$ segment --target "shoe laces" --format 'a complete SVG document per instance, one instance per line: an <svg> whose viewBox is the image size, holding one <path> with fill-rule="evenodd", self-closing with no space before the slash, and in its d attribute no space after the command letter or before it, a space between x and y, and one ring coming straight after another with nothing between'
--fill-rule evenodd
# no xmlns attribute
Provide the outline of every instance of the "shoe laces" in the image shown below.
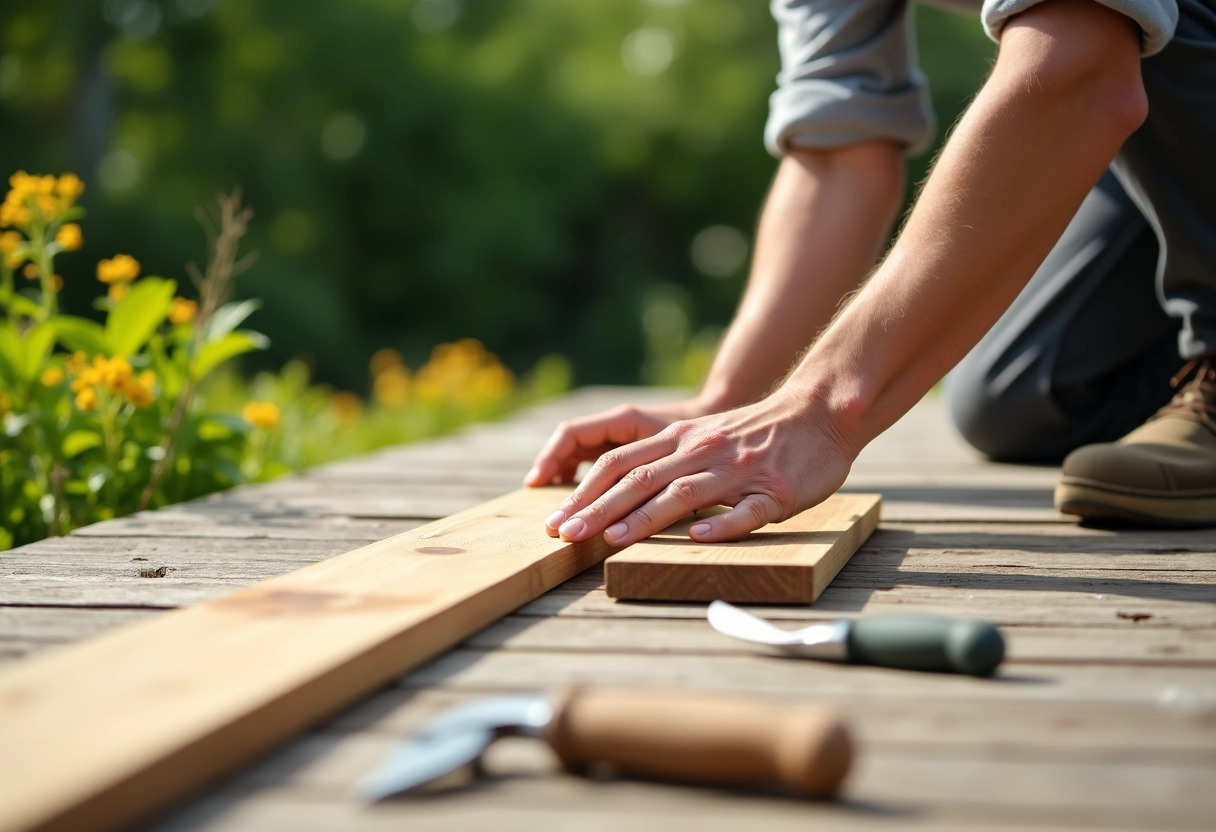
<svg viewBox="0 0 1216 832"><path fill-rule="evenodd" d="M1198 421L1216 433L1216 364L1213 356L1191 359L1169 382L1177 391L1171 401L1159 410L1156 416L1174 415Z"/></svg>

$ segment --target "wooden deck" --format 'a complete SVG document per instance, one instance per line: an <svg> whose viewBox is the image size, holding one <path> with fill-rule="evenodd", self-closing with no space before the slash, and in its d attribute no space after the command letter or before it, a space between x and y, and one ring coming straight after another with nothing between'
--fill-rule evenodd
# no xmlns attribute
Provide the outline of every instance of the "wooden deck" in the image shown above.
<svg viewBox="0 0 1216 832"><path fill-rule="evenodd" d="M931 396L861 455L846 488L883 493L883 524L813 607L762 607L763 614L792 622L857 614L920 613L989 618L1003 627L1010 649L1002 674L991 680L827 664L762 656L715 634L704 621L703 605L614 603L602 592L602 568L563 585L158 822L155 830L249 832L320 830L576 830L1035 829L1216 829L1216 531L1117 531L1081 528L1051 509L1055 470L981 463L948 429L939 403ZM314 470L302 476L111 522L0 555L0 663L202 600L420 525L516 488L533 455L557 420L622 401L662 395L652 390L585 390L507 422ZM588 781L558 774L543 746L519 739L496 744L487 763L498 776L460 791L360 808L350 796L351 785L377 765L402 734L441 707L484 694L554 687L571 681L738 692L834 703L846 710L859 743L858 760L841 800L832 804L631 781Z"/></svg>

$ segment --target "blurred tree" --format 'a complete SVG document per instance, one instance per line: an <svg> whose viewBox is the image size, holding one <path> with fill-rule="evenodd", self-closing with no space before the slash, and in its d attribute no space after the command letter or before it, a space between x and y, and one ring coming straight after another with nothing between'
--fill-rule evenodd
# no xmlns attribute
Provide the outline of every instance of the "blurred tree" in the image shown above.
<svg viewBox="0 0 1216 832"><path fill-rule="evenodd" d="M202 239L190 211L220 189L239 183L257 212L252 239L262 257L241 288L267 301L253 323L272 337L271 363L307 353L321 378L357 388L372 350L393 345L418 364L434 343L476 336L518 368L555 349L572 357L580 381L636 382L647 344L671 344L658 327L694 332L727 322L741 287L754 220L774 167L759 140L777 64L774 29L764 4L721 0L349 0L340 4L278 0L113 0L88 5L62 0L6 0L0 23L0 159L7 170L78 171L90 184L82 202L90 211L84 257L66 274L65 305L82 314L94 292L89 262L124 250L136 254L150 272L180 278L184 261L201 257ZM942 123L948 125L977 85L993 51L974 20L920 8L922 52Z"/></svg>

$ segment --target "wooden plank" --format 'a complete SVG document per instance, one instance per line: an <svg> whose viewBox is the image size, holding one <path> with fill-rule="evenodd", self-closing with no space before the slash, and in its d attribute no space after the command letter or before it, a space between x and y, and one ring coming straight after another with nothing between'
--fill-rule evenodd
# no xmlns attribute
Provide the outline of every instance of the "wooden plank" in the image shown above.
<svg viewBox="0 0 1216 832"><path fill-rule="evenodd" d="M697 518L681 522L650 539L634 544L610 559L605 567L606 593L611 598L636 600L705 601L720 599L735 602L772 603L813 603L878 525L881 499L878 495L834 494L822 503L783 522L768 525L737 542L706 546L688 538L688 528Z"/></svg>
<svg viewBox="0 0 1216 832"><path fill-rule="evenodd" d="M214 777L363 695L399 673L439 653L537 595L604 558L611 551L599 540L573 546L546 537L536 521L562 495L547 490L524 490L425 527L313 565L211 603L168 614L9 667L0 680L0 830L118 828L173 802Z"/></svg>
<svg viewBox="0 0 1216 832"><path fill-rule="evenodd" d="M810 802L785 799L770 794L691 788L626 780L591 781L561 774L543 745L522 739L495 744L485 762L489 776L474 785L421 799L392 801L362 809L349 797L350 785L377 765L391 750L394 739L374 736L337 737L322 735L309 738L265 767L266 779L250 777L214 802L165 821L158 829L260 830L292 828L286 818L266 815L268 808L296 802L295 829L328 828L349 830L396 829L503 829L489 812L531 821L533 830L583 828L606 812L627 829L845 829L906 828L918 818L968 820L973 830L1003 828L1001 823L1050 824L1050 828L1129 829L1206 829L1216 805L1210 787L1214 767L1130 758L1104 762L1036 757L1005 760L957 749L865 745L839 802ZM302 808L307 804L319 814L311 818ZM465 813L476 809L481 826ZM554 812L569 825L554 824Z"/></svg>
<svg viewBox="0 0 1216 832"><path fill-rule="evenodd" d="M1020 588L1016 578L1008 578L1006 586L977 590L939 586L829 587L813 608L799 607L782 608L755 607L755 613L794 621L858 615L936 615L990 620L999 625L1014 626L1068 623L1077 626L1116 626L1130 628L1214 627L1216 609L1209 600L1142 600L1105 592L1102 582L1075 583L1066 591L1038 588ZM534 616L622 617L639 619L660 618L704 618L704 605L615 601L591 587L578 583L558 588L520 609L520 614Z"/></svg>
<svg viewBox="0 0 1216 832"><path fill-rule="evenodd" d="M933 755L957 756L981 754L1012 759L1055 757L1099 762L1160 760L1175 764L1210 764L1214 763L1210 714L1199 708L1164 707L1154 703L1043 701L972 699L955 696L940 700L930 697L915 699L883 695L881 691L842 695L801 690L788 692L782 697L816 701L843 711L855 737L867 747L900 749L933 747ZM321 733L329 735L361 735L405 736L445 709L494 694L489 689L417 688L391 688L373 696L325 726ZM282 778L283 771L270 763L249 774L249 779L268 783Z"/></svg>
<svg viewBox="0 0 1216 832"><path fill-rule="evenodd" d="M425 521L418 519L373 519L326 515L278 514L258 513L250 510L202 509L195 503L189 503L80 527L64 540L82 541L82 538L148 538L203 537L214 540L229 539L338 540L360 541L382 539L422 525Z"/></svg>
<svg viewBox="0 0 1216 832"><path fill-rule="evenodd" d="M537 618L515 615L505 618L470 638L465 645L474 649L514 649L583 652L634 652L638 654L756 654L764 650L718 633L703 620L571 618L567 617ZM1216 625L1209 628L1188 629L1043 626L1004 628L1009 660L1021 662L1047 662L1216 666ZM778 622L787 627L805 626L808 622Z"/></svg>
<svg viewBox="0 0 1216 832"><path fill-rule="evenodd" d="M924 832L1056 832L1071 830L1090 832L1210 832L1211 809L1127 806L1123 804L1079 810L1071 807L1003 804L940 805L933 800L938 795L915 796L910 802L875 799L882 782L872 782L837 803L812 803L625 781L571 784L570 778L530 778L525 774L505 777L429 801L403 801L365 808L324 795L277 789L229 791L156 829L161 832L298 832L303 829L338 830L345 832L400 832L404 829L455 832L563 832L576 829L580 832L666 832L673 829L694 829L698 832L738 832L742 829L769 832L868 832L890 829ZM979 791L991 795L1007 770L983 771L991 777ZM873 781L900 773L888 770L875 773ZM932 774L950 775L940 767L931 767Z"/></svg>
<svg viewBox="0 0 1216 832"><path fill-rule="evenodd" d="M741 654L715 656L711 662L698 654L644 654L633 651L563 652L557 661L553 652L533 650L480 651L460 647L403 678L400 683L415 689L434 687L473 691L491 689L527 690L560 686L574 681L605 686L687 687L709 691L777 696L805 695L834 698L873 696L908 700L933 699L940 701L1131 703L1197 713L1207 718L1199 721L1216 763L1216 722L1209 717L1216 708L1216 667L1209 665L1111 665L1008 662L995 679L976 679L954 674L912 673L890 669Z"/></svg>

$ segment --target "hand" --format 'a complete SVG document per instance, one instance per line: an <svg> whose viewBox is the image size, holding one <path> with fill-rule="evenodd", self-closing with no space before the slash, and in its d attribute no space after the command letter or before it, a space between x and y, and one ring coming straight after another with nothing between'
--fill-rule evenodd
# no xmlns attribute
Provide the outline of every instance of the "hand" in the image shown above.
<svg viewBox="0 0 1216 832"><path fill-rule="evenodd" d="M724 413L674 423L649 438L603 453L579 486L545 524L550 535L577 542L601 533L612 546L624 546L655 534L695 510L721 504L732 506L730 510L692 525L689 536L700 543L733 540L769 523L779 522L827 498L842 485L857 452L833 426L833 419L780 391L761 402Z"/></svg>
<svg viewBox="0 0 1216 832"><path fill-rule="evenodd" d="M693 418L712 412L711 408L696 399L654 406L621 405L608 411L560 423L535 460L524 480L525 485L533 487L572 482L580 462L597 460L607 450L652 436L675 421Z"/></svg>

